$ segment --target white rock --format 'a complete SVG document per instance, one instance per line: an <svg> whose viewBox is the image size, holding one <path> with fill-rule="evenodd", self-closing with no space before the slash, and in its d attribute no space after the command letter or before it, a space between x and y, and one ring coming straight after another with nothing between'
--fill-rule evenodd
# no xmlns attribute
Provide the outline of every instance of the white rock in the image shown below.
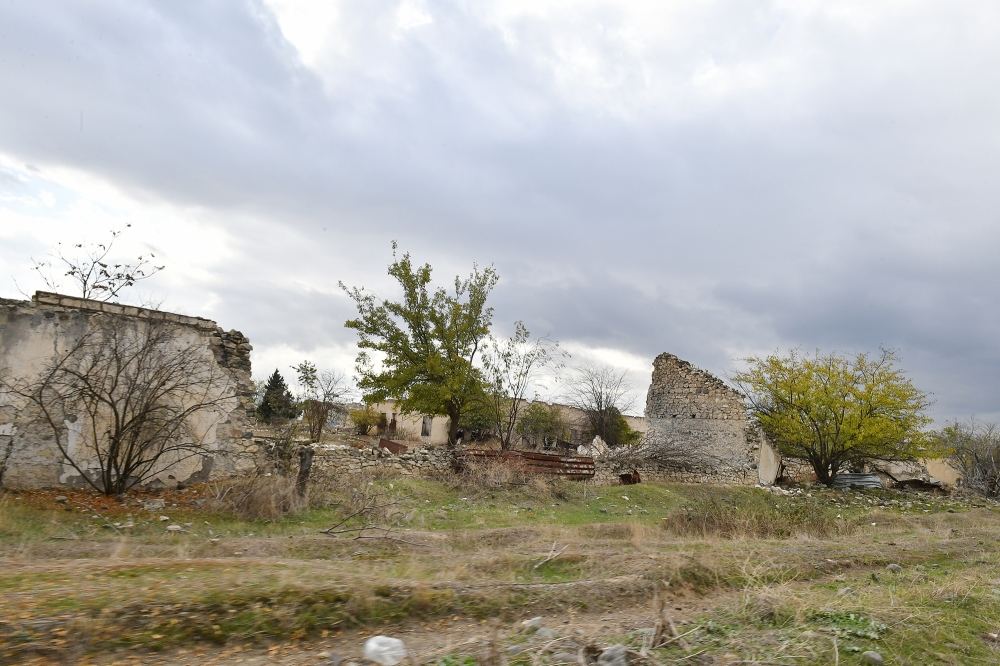
<svg viewBox="0 0 1000 666"><path fill-rule="evenodd" d="M162 515L157 519L161 522L167 522L170 520L168 516Z"/></svg>
<svg viewBox="0 0 1000 666"><path fill-rule="evenodd" d="M183 531L183 527L177 524L173 524L166 526L166 531L175 533Z"/></svg>
<svg viewBox="0 0 1000 666"><path fill-rule="evenodd" d="M404 660L407 655L405 645L402 640L386 636L379 635L368 639L365 643L363 653L365 658L383 666L394 666Z"/></svg>

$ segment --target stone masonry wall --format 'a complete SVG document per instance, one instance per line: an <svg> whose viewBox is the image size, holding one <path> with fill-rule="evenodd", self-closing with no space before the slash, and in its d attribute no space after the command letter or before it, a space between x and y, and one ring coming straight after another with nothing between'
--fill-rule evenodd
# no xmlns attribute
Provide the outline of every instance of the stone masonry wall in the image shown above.
<svg viewBox="0 0 1000 666"><path fill-rule="evenodd" d="M193 420L192 427L203 436L209 455L190 458L158 473L151 484L168 486L241 470L241 456L234 455L250 449L253 386L250 375L250 342L239 331L224 331L214 322L207 319L38 291L31 301L0 299L0 373L10 381L30 381L50 362L57 350L64 349L101 324L120 318L123 326L137 327L147 322L162 322L171 327L172 342L199 350L206 364L213 364L230 377L235 395L224 400L217 413L199 413ZM84 483L78 472L68 465L53 440L52 431L15 395L0 391L0 487L38 487ZM81 456L86 456L86 441L78 434L77 450ZM68 432L67 445L73 445L73 434Z"/></svg>
<svg viewBox="0 0 1000 666"><path fill-rule="evenodd" d="M751 484L757 483L757 460L760 437L750 425L746 408L741 395L716 377L669 353L664 353L655 358L651 384L647 395L646 412L648 423L648 437L653 450L659 446L675 451L688 451L696 469L669 474L678 480L729 482ZM647 472L655 473L654 467Z"/></svg>
<svg viewBox="0 0 1000 666"><path fill-rule="evenodd" d="M355 474L371 470L385 471L406 476L425 476L450 472L450 453L444 447L424 447L412 449L400 455L391 454L388 450L371 447L360 449L348 446L319 446L316 451L313 464L317 471L344 474Z"/></svg>

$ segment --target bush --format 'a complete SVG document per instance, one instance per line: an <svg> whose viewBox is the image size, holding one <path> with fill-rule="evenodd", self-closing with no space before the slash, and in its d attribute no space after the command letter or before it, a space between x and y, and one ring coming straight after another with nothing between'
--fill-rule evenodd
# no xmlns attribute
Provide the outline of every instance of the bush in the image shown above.
<svg viewBox="0 0 1000 666"><path fill-rule="evenodd" d="M450 473L442 478L450 487L470 496L481 496L513 489L525 496L536 498L541 497L565 497L566 489L562 486L563 481L554 475L527 472L522 461L515 459L485 458L466 461L460 473Z"/></svg>
<svg viewBox="0 0 1000 666"><path fill-rule="evenodd" d="M835 509L821 506L804 499L783 498L779 500L769 493L758 490L744 490L725 495L708 495L693 499L662 521L665 529L677 535L703 537L738 538L788 538L799 534L824 537L851 530L854 524L838 518Z"/></svg>
<svg viewBox="0 0 1000 666"><path fill-rule="evenodd" d="M298 495L294 478L277 475L255 473L251 476L228 479L215 482L210 486L211 495L208 503L210 508L217 511L228 513L245 520L277 520L285 516L299 512L308 507L308 499Z"/></svg>
<svg viewBox="0 0 1000 666"><path fill-rule="evenodd" d="M978 425L973 422L967 425L957 423L944 429L936 436L940 446L950 452L950 460L961 474L963 487L989 497L1000 497L1000 430L993 424Z"/></svg>
<svg viewBox="0 0 1000 666"><path fill-rule="evenodd" d="M354 428L357 435L364 436L368 435L372 428L380 424L380 419L384 421L384 414L377 413L369 406L365 406L364 408L353 410L349 412L349 418Z"/></svg>
<svg viewBox="0 0 1000 666"><path fill-rule="evenodd" d="M454 481L461 487L472 491L493 490L525 485L530 481L530 477L519 460L508 460L497 458L484 458L466 462L461 472L453 476Z"/></svg>

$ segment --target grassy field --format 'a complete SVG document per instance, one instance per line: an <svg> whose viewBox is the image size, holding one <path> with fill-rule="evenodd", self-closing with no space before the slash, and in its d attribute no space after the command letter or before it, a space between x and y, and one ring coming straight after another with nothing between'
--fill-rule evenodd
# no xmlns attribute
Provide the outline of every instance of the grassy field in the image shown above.
<svg viewBox="0 0 1000 666"><path fill-rule="evenodd" d="M119 502L81 492L7 492L0 501L0 663L316 663L316 653L349 650L359 635L405 631L421 662L447 664L483 662L485 645L501 643L510 663L552 663L558 650L516 630L517 621L540 614L557 634L554 643L627 644L644 663L793 664L860 664L863 651L876 650L891 664L1000 664L1000 515L993 504L916 493L813 491L786 497L761 490L670 484L599 487L578 483L494 489L443 481L380 478L329 481L309 510L277 520L243 520L211 501L220 489L204 487ZM657 649L644 644L656 619L652 594L660 587L682 638ZM368 518L347 521L347 528L369 523L392 530L329 535L320 532L367 505L379 505Z"/></svg>

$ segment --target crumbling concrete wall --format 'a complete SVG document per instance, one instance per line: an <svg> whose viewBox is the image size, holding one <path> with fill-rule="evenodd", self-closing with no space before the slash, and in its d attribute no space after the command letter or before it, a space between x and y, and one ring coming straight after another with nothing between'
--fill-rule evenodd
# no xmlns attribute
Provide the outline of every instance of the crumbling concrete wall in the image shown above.
<svg viewBox="0 0 1000 666"><path fill-rule="evenodd" d="M648 424L647 440L651 451L661 450L670 453L663 458L677 458L678 452L687 452L690 465L688 469L678 471L677 477L691 480L754 484L758 482L757 470L761 436L751 425L746 406L741 395L716 377L669 353L662 353L655 359L645 412Z"/></svg>
<svg viewBox="0 0 1000 666"><path fill-rule="evenodd" d="M31 381L52 361L84 335L109 322L134 327L153 322L168 326L179 349L193 349L206 363L230 377L225 396L213 410L196 413L191 422L192 431L202 433L205 454L178 460L164 459L149 485L173 486L239 471L253 457L243 454L252 451L251 428L253 386L250 374L250 342L238 331L224 331L214 322L206 319L43 292L37 292L31 301L0 299L0 371L6 381ZM0 487L22 488L85 484L55 444L53 430L23 398L0 389ZM85 434L68 422L65 441L75 459L85 469L94 469L95 461L87 459L92 448Z"/></svg>

